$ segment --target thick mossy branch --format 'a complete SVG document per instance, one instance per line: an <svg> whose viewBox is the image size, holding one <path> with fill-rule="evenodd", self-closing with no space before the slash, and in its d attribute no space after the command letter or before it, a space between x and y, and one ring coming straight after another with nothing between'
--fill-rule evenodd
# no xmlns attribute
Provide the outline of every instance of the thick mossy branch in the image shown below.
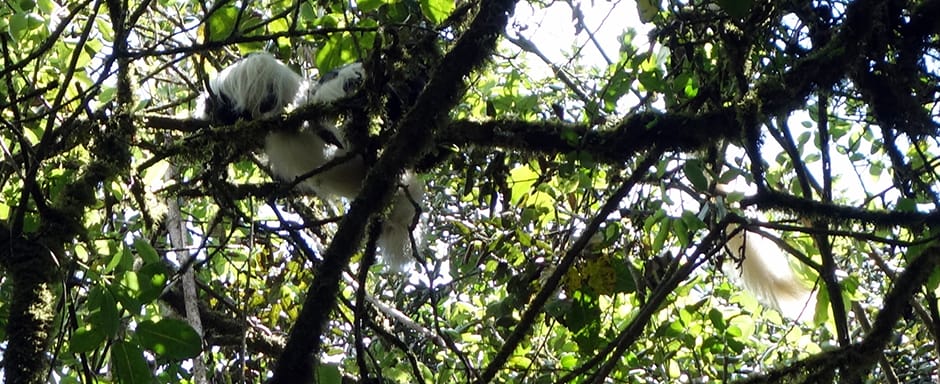
<svg viewBox="0 0 940 384"><path fill-rule="evenodd" d="M553 121L495 120L479 122L465 120L453 121L438 131L432 144L442 146L461 146L494 147L546 154L561 154L579 151L589 153L599 162L619 164L650 148L657 147L669 151L687 152L697 150L720 139L740 140L742 130L736 120L736 111L729 109L701 114L645 112L634 115L610 128L595 129L589 126ZM235 155L260 148L268 131L298 126L301 121L317 115L319 110L303 110L276 119L239 123L235 125L203 130L159 151L158 160L174 155L192 159L204 159L207 153L218 151ZM196 128L208 128L207 122L152 116L146 121L150 127L186 131ZM156 161L149 161L139 168L143 169ZM428 124L416 124L422 128Z"/></svg>
<svg viewBox="0 0 940 384"><path fill-rule="evenodd" d="M762 209L773 209L791 212L799 217L825 219L830 221L835 220L873 224L879 227L887 227L898 226L912 228L927 226L940 226L940 212L935 211L930 213L895 211L867 210L860 208L826 203L802 198L775 191L771 191L761 188L756 195L741 201L744 206L754 205Z"/></svg>
<svg viewBox="0 0 940 384"><path fill-rule="evenodd" d="M455 121L439 134L438 144L443 145L498 147L538 153L557 154L581 151L591 154L599 162L619 163L635 157L639 153L654 147L669 151L687 152L697 150L720 139L738 140L741 136L742 130L736 120L736 113L730 109L697 115L678 113L667 114L655 112L647 112L634 115L610 129L596 130L584 125L577 125L558 122L530 122L514 120L496 120L483 122Z"/></svg>
<svg viewBox="0 0 940 384"><path fill-rule="evenodd" d="M38 242L10 235L10 229L0 224L0 264L13 280L12 302L10 306L6 329L7 337L3 363L6 381L21 383L45 383L49 360L44 357L52 331L55 315L55 294L53 288L58 280L56 276L58 266L49 249Z"/></svg>
<svg viewBox="0 0 940 384"><path fill-rule="evenodd" d="M64 119L50 119L32 160L36 164L41 164L58 152L59 141L77 143L76 138L94 137L94 143L89 149L94 155L83 168L79 176L65 185L56 196L45 196L34 185L39 167L30 167L24 181L24 191L32 191L15 204L21 207L29 206L28 198L33 200L39 214L39 228L34 235L26 236L17 222L23 217L22 212L10 228L0 225L0 264L13 280L13 292L9 318L6 325L8 338L4 355L5 381L13 383L46 383L51 359L47 347L52 336L55 317L56 289L61 280L58 276L60 263L68 263L64 249L76 238L85 235L86 229L83 220L87 209L98 202L96 190L104 183L127 173L130 163L130 146L136 130L130 112L133 99L129 63L123 60L118 67L118 105L114 114L97 122L100 126L79 121L74 116ZM115 26L116 40L115 51L121 52L126 45L126 34L122 25L123 9L118 2L112 2L112 20ZM61 84L70 85L69 79L78 68L79 48L71 59L66 78ZM92 23L88 23L77 46L81 47L90 34ZM109 73L114 60L107 60L101 73ZM58 107L66 88L60 88L54 109ZM56 131L63 136L58 140Z"/></svg>
<svg viewBox="0 0 940 384"><path fill-rule="evenodd" d="M266 355L275 355L283 351L283 341L281 336L267 332L256 330L242 320L211 308L205 302L199 301L199 308L200 318L203 324L205 332L205 341L208 345L231 348L239 348L244 338L249 351ZM172 289L163 294L160 299L178 313L185 313L185 304L183 296L179 289Z"/></svg>
<svg viewBox="0 0 940 384"><path fill-rule="evenodd" d="M871 21L883 5L881 1L873 0L860 0L853 3L846 9L845 20L835 37L827 44L815 50L807 57L798 61L788 70L778 77L770 77L758 83L754 88L754 99L761 103L760 113L770 116L784 115L795 109L803 107L807 98L817 89L829 89L838 81L844 78L850 67L856 61L870 39L872 30Z"/></svg>

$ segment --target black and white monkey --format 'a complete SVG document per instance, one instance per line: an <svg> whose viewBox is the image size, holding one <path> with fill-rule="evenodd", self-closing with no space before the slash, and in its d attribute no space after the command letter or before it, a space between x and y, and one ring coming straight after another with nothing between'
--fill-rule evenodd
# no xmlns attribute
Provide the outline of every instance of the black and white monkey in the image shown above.
<svg viewBox="0 0 940 384"><path fill-rule="evenodd" d="M360 62L341 67L324 75L316 82L306 80L268 53L254 53L226 68L209 82L209 88L197 115L219 124L231 124L240 119L251 120L275 116L289 109L312 104L326 104L351 96L361 87L365 74ZM300 182L298 187L324 198L337 197L352 199L358 194L368 169L363 158L354 151L341 126L333 119L325 118L307 123L298 131L281 131L269 133L265 140L265 150L271 168L277 177L286 181L292 181L336 159L345 160ZM405 271L412 259L412 224L419 213L414 204L423 202L424 187L413 172L407 171L401 179L402 188L395 195L391 212L384 222L378 243L384 263L393 271Z"/></svg>

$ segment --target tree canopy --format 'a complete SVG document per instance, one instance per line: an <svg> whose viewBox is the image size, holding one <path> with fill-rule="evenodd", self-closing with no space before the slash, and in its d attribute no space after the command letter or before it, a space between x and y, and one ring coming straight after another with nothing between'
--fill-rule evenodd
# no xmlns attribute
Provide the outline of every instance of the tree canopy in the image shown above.
<svg viewBox="0 0 940 384"><path fill-rule="evenodd" d="M621 2L400 0L316 1L12 0L0 6L0 329L3 378L9 383L77 382L478 383L935 382L940 374L940 244L940 0L682 0ZM310 80L344 64L362 62L368 77L357 95L334 104L299 107L274 118L218 126L192 116L210 78L245 54L267 50ZM265 135L337 116L370 166L359 196L349 201L304 193L273 177L262 149ZM800 281L813 288L814 306L797 322L744 289L737 268L743 263L725 244L742 229L761 235L787 256ZM404 171L415 170L427 188L412 272L387 272L374 252L379 225Z"/></svg>

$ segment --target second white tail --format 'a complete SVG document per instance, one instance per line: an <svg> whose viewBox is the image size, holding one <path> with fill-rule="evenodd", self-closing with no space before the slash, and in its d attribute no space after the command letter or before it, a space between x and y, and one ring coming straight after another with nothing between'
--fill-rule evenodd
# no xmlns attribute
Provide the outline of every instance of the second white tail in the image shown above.
<svg viewBox="0 0 940 384"><path fill-rule="evenodd" d="M788 257L775 243L758 234L741 230L728 239L726 247L741 264L732 270L743 282L744 286L756 296L763 303L776 309L787 318L803 321L813 319L816 301L813 290L804 285L792 268ZM729 234L734 229L729 228Z"/></svg>

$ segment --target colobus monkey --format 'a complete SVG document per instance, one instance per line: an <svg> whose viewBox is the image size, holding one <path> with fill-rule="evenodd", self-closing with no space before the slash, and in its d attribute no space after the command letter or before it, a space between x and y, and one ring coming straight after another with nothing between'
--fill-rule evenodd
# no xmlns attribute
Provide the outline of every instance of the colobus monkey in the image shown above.
<svg viewBox="0 0 940 384"><path fill-rule="evenodd" d="M210 81L208 93L201 112L202 116L220 124L231 124L240 119L250 120L268 117L284 112L289 106L300 107L304 105L330 103L352 95L360 88L365 76L361 63L347 65L322 76L318 82L307 81L268 53L254 53L221 71L218 76ZM367 167L362 157L351 148L341 126L337 126L335 119L325 118L318 121L311 121L295 132L280 131L268 134L265 141L265 151L272 169L277 177L286 181L292 181L335 160L337 164L300 182L299 187L323 197L339 197L351 199L358 194L367 171ZM392 271L402 271L410 264L412 247L411 229L418 213L416 205L423 201L424 187L410 170L400 179L403 186L393 199L391 212L386 219L378 242L384 262Z"/></svg>
<svg viewBox="0 0 940 384"><path fill-rule="evenodd" d="M759 234L750 232L733 225L726 229L730 235L726 244L727 250L732 254L735 261L739 262L734 271L741 279L745 288L752 292L763 303L776 309L787 318L802 321L812 319L815 312L816 299L812 289L805 286L796 275L791 266L788 257L775 243Z"/></svg>
<svg viewBox="0 0 940 384"><path fill-rule="evenodd" d="M209 81L208 95L200 100L203 105L197 107L197 117L210 120L221 125L232 125L238 120L255 120L273 116L283 112L284 108L293 102L303 82L302 77L266 52L249 55L233 65L226 68Z"/></svg>

